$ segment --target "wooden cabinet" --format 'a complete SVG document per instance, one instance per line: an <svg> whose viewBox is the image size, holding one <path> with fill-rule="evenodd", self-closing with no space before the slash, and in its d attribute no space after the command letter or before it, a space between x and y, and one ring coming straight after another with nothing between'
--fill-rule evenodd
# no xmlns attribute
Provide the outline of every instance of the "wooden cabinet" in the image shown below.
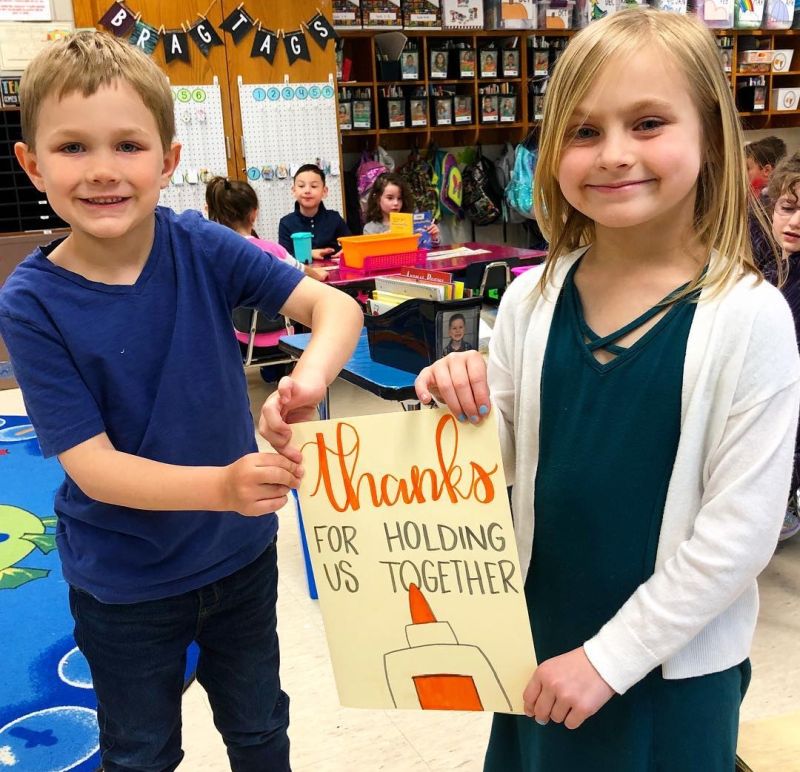
<svg viewBox="0 0 800 772"><path fill-rule="evenodd" d="M375 30L342 30L343 58L351 60L350 79L339 81L340 93L345 89L368 93L372 104L373 125L368 129L358 128L340 131L344 151L356 152L366 145L378 144L391 149L423 146L432 141L444 146L461 146L478 143L493 144L505 141L519 142L540 120L538 93L547 77L541 73L541 50L551 52L543 58L552 67L558 48L566 44L576 30L515 30L479 31L453 30L431 31L403 30L419 53L420 68L418 80L386 79L376 56ZM394 128L387 125L386 112L381 106L383 89L398 86L405 94L417 86L426 92L439 85L456 93L471 93L474 109L478 107L481 90L491 83L507 84L517 92L515 121L506 123L486 124L476 114L470 124L437 127L429 109L427 126ZM776 110L773 104L779 89L797 88L800 96L800 30L743 30L713 30L719 43L730 42L727 55L731 62L730 82L734 95L752 74L739 71L737 65L740 52L755 45L772 50L793 51L792 63L786 72L765 72L764 110L741 110L740 115L745 129L783 128L800 126L800 110ZM515 38L519 39L519 76L485 78L477 70L474 77L441 79L432 77L430 53L442 44L470 46L478 51L493 44L500 50Z"/></svg>
<svg viewBox="0 0 800 772"><path fill-rule="evenodd" d="M299 60L289 67L282 40L278 42L278 50L271 65L262 57L250 57L254 33L250 31L237 46L229 34L220 29L221 22L242 4L234 0L220 0L209 7L206 0L136 0L135 9L148 24L174 29L196 21L199 14L205 13L222 39L224 45L212 47L208 57L204 57L194 43L190 41L190 62L165 62L161 43L152 56L166 73L173 85L210 84L216 75L221 89L229 176L246 180L238 81L240 76L245 83L283 83L287 76L291 82L326 81L335 70L334 45L329 43L324 53L307 33L311 62ZM293 0L289 2L276 2L272 0L247 0L244 8L254 20L259 20L265 28L289 32L297 29L320 11L332 18L331 0ZM73 0L76 27L94 27L110 5L108 0Z"/></svg>

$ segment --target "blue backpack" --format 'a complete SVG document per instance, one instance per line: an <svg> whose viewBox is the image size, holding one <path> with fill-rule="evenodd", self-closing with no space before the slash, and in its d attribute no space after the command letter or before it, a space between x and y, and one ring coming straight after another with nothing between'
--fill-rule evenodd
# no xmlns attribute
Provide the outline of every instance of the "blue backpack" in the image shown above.
<svg viewBox="0 0 800 772"><path fill-rule="evenodd" d="M533 219L533 183L538 154L535 148L529 149L524 142L515 147L514 165L510 179L505 189L504 198L509 209L527 219Z"/></svg>

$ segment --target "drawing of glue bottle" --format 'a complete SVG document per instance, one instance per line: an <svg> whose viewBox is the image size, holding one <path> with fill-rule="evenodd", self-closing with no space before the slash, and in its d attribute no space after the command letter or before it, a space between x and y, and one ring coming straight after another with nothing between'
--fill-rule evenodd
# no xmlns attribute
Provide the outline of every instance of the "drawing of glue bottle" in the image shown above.
<svg viewBox="0 0 800 772"><path fill-rule="evenodd" d="M511 712L512 706L492 664L479 647L459 642L450 624L437 620L423 594L415 584L409 586L409 600L411 624L404 626L408 647L384 654L384 665L387 682L394 706L400 708L431 710L449 710Z"/></svg>

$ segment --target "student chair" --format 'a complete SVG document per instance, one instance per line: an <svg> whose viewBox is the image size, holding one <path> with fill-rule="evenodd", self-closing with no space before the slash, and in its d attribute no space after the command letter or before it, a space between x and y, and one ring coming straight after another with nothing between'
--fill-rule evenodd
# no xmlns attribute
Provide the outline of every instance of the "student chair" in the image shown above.
<svg viewBox="0 0 800 772"><path fill-rule="evenodd" d="M282 352L278 349L278 339L285 335L294 333L294 326L289 318L281 316L269 320L256 309L240 307L233 310L233 324L236 337L239 342L244 367L260 366L260 367L289 365L295 360Z"/></svg>
<svg viewBox="0 0 800 772"><path fill-rule="evenodd" d="M511 275L509 267L507 263L503 261L497 261L488 264L485 266L478 293L481 297L486 298L489 290L497 290L499 297L511 281Z"/></svg>

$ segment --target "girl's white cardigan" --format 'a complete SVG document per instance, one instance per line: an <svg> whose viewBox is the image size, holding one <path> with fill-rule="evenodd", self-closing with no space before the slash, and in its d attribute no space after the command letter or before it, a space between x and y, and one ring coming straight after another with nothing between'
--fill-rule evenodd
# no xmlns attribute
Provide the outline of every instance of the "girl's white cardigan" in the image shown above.
<svg viewBox="0 0 800 772"><path fill-rule="evenodd" d="M594 667L616 692L623 693L659 664L666 678L677 679L721 671L747 658L758 613L757 576L772 556L784 514L793 459L800 392L800 365L792 316L778 289L746 277L715 297L701 296L689 334L682 387L681 434L666 500L654 573L583 647ZM584 250L579 250L561 259L545 294L537 288L542 269L531 269L513 282L503 297L491 341L488 380L498 418L506 475L514 485L512 498L517 544L524 573L530 563L534 526L534 487L538 457L541 370L555 303L568 270Z"/></svg>

